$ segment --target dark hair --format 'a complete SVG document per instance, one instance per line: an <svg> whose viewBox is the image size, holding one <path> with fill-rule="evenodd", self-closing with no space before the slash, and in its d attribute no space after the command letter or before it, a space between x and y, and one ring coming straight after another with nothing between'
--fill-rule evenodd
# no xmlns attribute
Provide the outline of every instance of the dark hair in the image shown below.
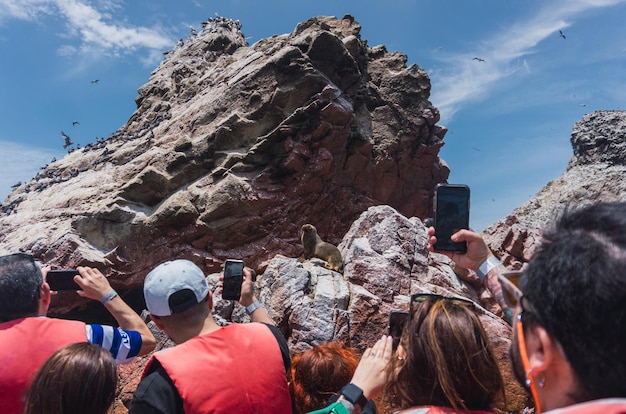
<svg viewBox="0 0 626 414"><path fill-rule="evenodd" d="M410 322L406 327L400 342L406 353L406 357L404 361L393 358L387 369L387 383L384 390L385 402L392 409L402 409L416 406L429 405L452 408L456 410L488 410L499 404L504 405L504 384L495 355L482 325L474 310L470 306L443 299L427 299L416 308Z"/></svg>
<svg viewBox="0 0 626 414"><path fill-rule="evenodd" d="M341 342L327 342L295 355L292 360L289 386L292 398L292 407L295 414L307 413L325 407L329 399L344 386L349 383L359 362L359 355L355 349L346 347Z"/></svg>
<svg viewBox="0 0 626 414"><path fill-rule="evenodd" d="M534 254L520 281L522 290L536 314L531 320L545 328L561 345L580 385L578 393L572 396L579 402L608 397L626 397L626 354L623 349L626 336L626 202L612 202L595 204L575 210L566 209L558 219L554 227L544 230L541 244Z"/></svg>
<svg viewBox="0 0 626 414"><path fill-rule="evenodd" d="M40 292L40 288L43 282L43 278L41 270L34 260L33 256L23 253L18 253L0 257L0 322L4 322L29 316L36 316L38 311Z"/></svg>
<svg viewBox="0 0 626 414"><path fill-rule="evenodd" d="M27 395L26 405L24 414L106 414L113 403L116 391L118 378L116 362L110 352L97 345L85 342L71 344L56 351L41 367L35 375Z"/></svg>
<svg viewBox="0 0 626 414"><path fill-rule="evenodd" d="M159 316L151 315L152 318L156 317L168 326L174 326L180 328L188 328L195 327L202 323L210 313L207 303L208 299L208 294L204 299L180 312L165 316ZM194 301L196 300L194 295Z"/></svg>

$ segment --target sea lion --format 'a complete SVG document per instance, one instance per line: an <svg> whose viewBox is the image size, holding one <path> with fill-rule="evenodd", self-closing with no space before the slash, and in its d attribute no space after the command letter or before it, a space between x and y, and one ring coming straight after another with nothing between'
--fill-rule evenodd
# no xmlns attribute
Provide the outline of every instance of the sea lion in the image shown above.
<svg viewBox="0 0 626 414"><path fill-rule="evenodd" d="M304 250L303 256L305 260L313 257L321 259L327 262L326 268L341 273L343 272L343 261L341 253L337 247L330 243L324 242L319 236L315 227L310 224L305 224L301 227L302 231L301 240Z"/></svg>

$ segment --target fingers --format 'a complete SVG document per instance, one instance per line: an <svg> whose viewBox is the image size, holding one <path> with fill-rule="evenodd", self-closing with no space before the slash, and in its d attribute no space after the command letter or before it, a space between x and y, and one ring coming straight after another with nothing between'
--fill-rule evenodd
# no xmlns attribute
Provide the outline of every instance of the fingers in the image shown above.
<svg viewBox="0 0 626 414"><path fill-rule="evenodd" d="M362 389L367 398L374 398L378 396L384 386L386 379L385 373L392 351L392 336L382 336L373 347L369 348L364 352L351 381Z"/></svg>
<svg viewBox="0 0 626 414"><path fill-rule="evenodd" d="M77 291L80 296L98 300L111 289L109 281L99 270L95 268L79 266L76 270L80 273L74 277L75 282L81 287L82 291Z"/></svg>
<svg viewBox="0 0 626 414"><path fill-rule="evenodd" d="M51 266L50 265L46 265L41 269L44 282L45 282L47 277L47 273L51 270Z"/></svg>
<svg viewBox="0 0 626 414"><path fill-rule="evenodd" d="M243 272L244 278L244 282L252 282L253 277L251 272L249 268L245 267L244 266Z"/></svg>

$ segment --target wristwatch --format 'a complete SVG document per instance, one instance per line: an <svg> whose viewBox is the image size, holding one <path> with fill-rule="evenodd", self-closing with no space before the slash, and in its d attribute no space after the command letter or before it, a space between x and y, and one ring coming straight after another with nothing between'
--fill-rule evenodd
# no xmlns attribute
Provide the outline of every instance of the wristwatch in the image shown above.
<svg viewBox="0 0 626 414"><path fill-rule="evenodd" d="M361 388L352 383L349 383L340 390L340 394L342 394L346 400L353 404L357 405L363 410L366 405L368 401L366 397L365 397Z"/></svg>

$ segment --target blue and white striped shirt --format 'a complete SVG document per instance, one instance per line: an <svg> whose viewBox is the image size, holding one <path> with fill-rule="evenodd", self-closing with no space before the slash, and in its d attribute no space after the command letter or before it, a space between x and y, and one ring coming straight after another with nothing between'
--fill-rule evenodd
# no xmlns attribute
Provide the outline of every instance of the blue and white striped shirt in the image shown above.
<svg viewBox="0 0 626 414"><path fill-rule="evenodd" d="M137 356L142 345L142 339L140 333L136 331L131 331L105 325L93 324L86 324L86 334L88 342L98 345L111 352L117 363L125 363L129 362Z"/></svg>

